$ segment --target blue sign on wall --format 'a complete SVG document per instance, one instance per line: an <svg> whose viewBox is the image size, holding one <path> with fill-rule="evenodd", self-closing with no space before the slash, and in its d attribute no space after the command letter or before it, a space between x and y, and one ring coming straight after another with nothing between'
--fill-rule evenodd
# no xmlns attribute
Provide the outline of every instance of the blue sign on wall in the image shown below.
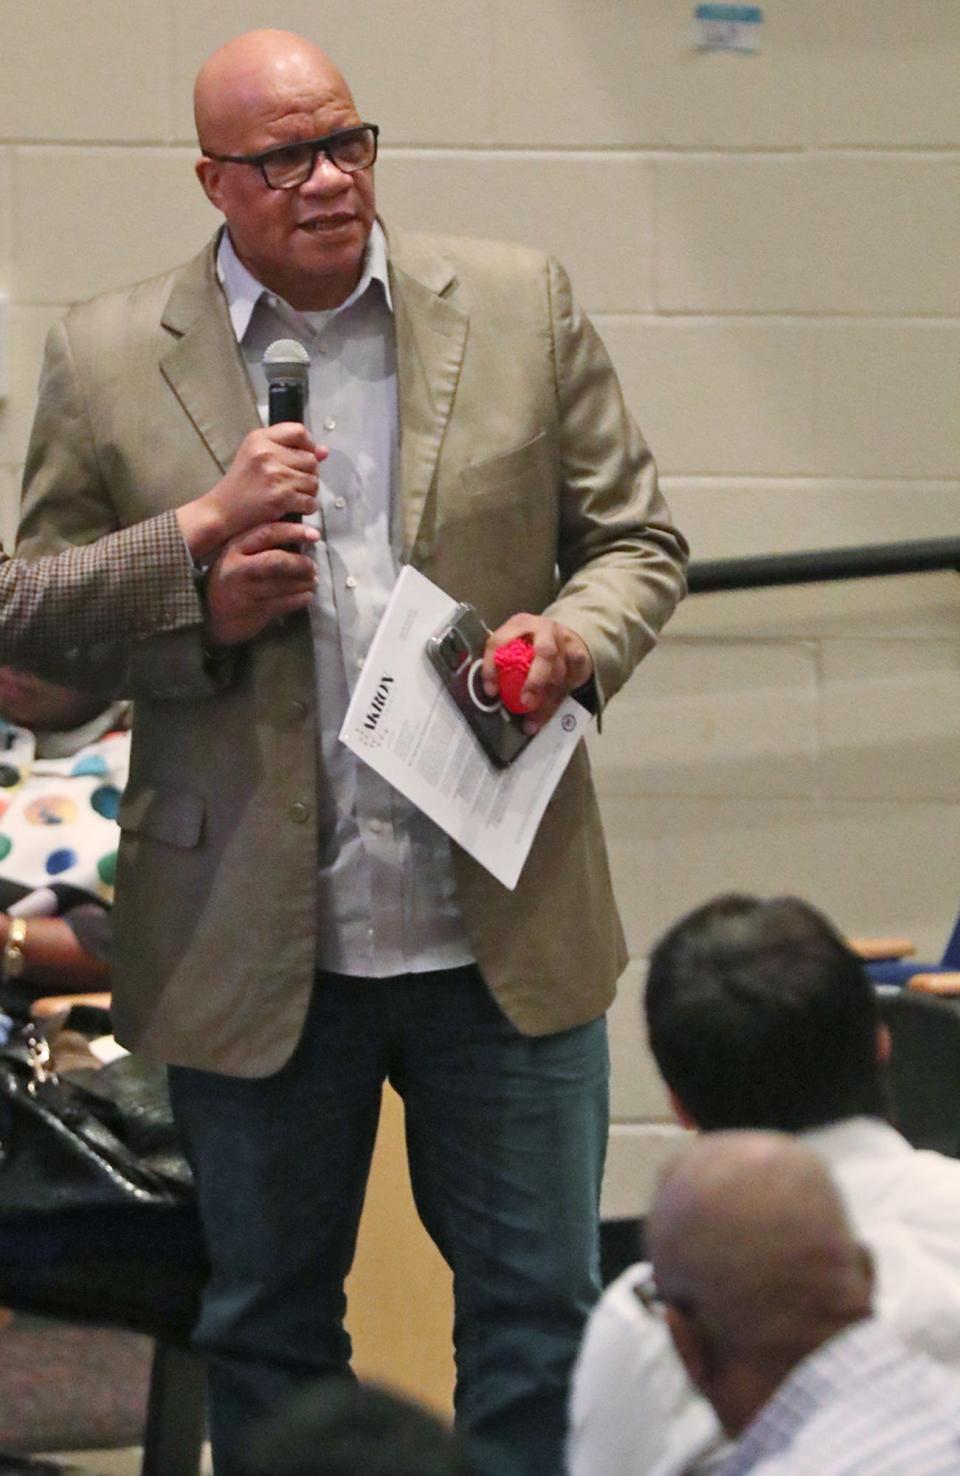
<svg viewBox="0 0 960 1476"><path fill-rule="evenodd" d="M718 51L755 52L759 50L760 29L763 21L763 12L760 6L714 3L703 3L696 6L694 13L697 45L700 49Z"/></svg>

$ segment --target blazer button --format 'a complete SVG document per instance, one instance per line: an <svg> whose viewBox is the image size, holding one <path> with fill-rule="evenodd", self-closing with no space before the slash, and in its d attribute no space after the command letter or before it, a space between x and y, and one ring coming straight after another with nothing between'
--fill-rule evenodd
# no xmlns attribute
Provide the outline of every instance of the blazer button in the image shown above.
<svg viewBox="0 0 960 1476"><path fill-rule="evenodd" d="M303 802L294 802L289 809L289 817L295 823L305 823L309 816L309 808L307 804Z"/></svg>
<svg viewBox="0 0 960 1476"><path fill-rule="evenodd" d="M307 704L300 700L293 700L290 705L290 709L291 717L297 721L303 721L308 715L308 708Z"/></svg>

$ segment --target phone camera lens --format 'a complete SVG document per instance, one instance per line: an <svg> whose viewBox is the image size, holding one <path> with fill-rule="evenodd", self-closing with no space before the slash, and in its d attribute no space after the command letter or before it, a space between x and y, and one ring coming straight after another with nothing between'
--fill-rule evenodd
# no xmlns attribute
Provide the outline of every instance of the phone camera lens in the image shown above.
<svg viewBox="0 0 960 1476"><path fill-rule="evenodd" d="M441 652L445 663L449 670L454 671L460 666L468 653L466 644L458 632L451 630L444 638L441 644Z"/></svg>

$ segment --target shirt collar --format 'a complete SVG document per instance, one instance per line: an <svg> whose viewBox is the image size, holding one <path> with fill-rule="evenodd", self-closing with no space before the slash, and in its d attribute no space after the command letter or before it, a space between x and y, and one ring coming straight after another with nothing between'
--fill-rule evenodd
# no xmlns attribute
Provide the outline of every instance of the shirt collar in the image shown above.
<svg viewBox="0 0 960 1476"><path fill-rule="evenodd" d="M902 1356L905 1351L891 1332L872 1315L839 1332L799 1362L755 1416L741 1436L732 1454L720 1468L720 1476L743 1476L785 1451L802 1428L837 1391L870 1384L891 1360Z"/></svg>
<svg viewBox="0 0 960 1476"><path fill-rule="evenodd" d="M801 1141L809 1147L831 1167L850 1160L861 1160L867 1157L900 1158L906 1156L911 1157L915 1150L892 1125L878 1118L860 1116L843 1119L822 1127L806 1130L798 1135Z"/></svg>
<svg viewBox="0 0 960 1476"><path fill-rule="evenodd" d="M262 297L273 296L253 275L237 256L228 229L223 229L219 243L217 257L217 274L224 291L233 328L238 342L243 341L255 308ZM392 312L393 308L388 272L388 257L386 236L379 222L375 220L365 247L363 268L359 282L347 299L330 313L331 317L349 307L365 294L374 279L381 283L387 308ZM278 296L275 301L288 313L298 318L304 316Z"/></svg>

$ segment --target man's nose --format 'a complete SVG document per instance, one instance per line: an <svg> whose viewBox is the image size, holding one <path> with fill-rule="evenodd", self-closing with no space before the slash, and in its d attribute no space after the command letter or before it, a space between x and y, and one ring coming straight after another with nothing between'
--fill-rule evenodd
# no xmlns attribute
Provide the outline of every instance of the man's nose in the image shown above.
<svg viewBox="0 0 960 1476"><path fill-rule="evenodd" d="M349 174L341 170L322 150L318 150L313 170L308 178L300 185L300 189L327 194L336 194L349 184L350 178Z"/></svg>

